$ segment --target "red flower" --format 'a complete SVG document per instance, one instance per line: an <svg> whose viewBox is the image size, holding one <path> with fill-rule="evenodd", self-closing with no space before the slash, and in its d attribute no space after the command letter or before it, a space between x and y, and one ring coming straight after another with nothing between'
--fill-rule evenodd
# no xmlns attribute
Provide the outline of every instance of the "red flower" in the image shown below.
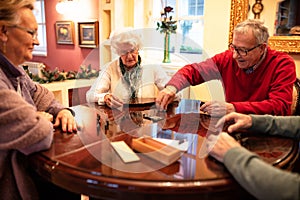
<svg viewBox="0 0 300 200"><path fill-rule="evenodd" d="M178 21L173 21L172 18L172 16L169 16L167 15L171 13L169 12L173 12L173 8L169 6L166 6L161 14L162 19L161 22L157 22L157 29L155 30L160 30L161 33L176 33L177 26L176 23Z"/></svg>
<svg viewBox="0 0 300 200"><path fill-rule="evenodd" d="M168 13L172 12L173 8L169 6L168 6L164 8L165 13Z"/></svg>

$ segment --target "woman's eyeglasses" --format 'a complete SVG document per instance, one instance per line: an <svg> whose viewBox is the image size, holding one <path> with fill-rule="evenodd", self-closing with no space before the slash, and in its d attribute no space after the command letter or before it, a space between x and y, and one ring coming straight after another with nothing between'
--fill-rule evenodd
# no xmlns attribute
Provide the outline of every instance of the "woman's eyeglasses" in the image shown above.
<svg viewBox="0 0 300 200"><path fill-rule="evenodd" d="M253 47L254 48L247 49L235 47L232 43L230 45L229 43L229 48L232 52L236 51L240 56L247 56L248 53L253 50L262 45L263 44L259 44Z"/></svg>
<svg viewBox="0 0 300 200"><path fill-rule="evenodd" d="M132 54L130 55L134 54L135 55L139 53L138 51L140 50L133 48L135 49L131 49L130 51L121 51L120 54L122 56L127 56L128 54Z"/></svg>
<svg viewBox="0 0 300 200"><path fill-rule="evenodd" d="M21 30L25 31L31 35L33 40L37 40L38 38L38 34L37 30L28 29L28 28L17 25L12 25L7 27L13 28L17 28Z"/></svg>

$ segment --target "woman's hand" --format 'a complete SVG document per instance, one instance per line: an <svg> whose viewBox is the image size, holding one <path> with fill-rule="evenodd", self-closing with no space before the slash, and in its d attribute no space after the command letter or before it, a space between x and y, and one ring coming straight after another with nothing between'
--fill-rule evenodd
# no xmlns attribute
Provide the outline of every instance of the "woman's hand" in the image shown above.
<svg viewBox="0 0 300 200"><path fill-rule="evenodd" d="M104 101L106 104L108 106L112 108L118 108L122 106L123 106L123 101L121 100L117 97L112 94L108 94L104 96Z"/></svg>
<svg viewBox="0 0 300 200"><path fill-rule="evenodd" d="M53 115L50 114L46 112L38 111L37 114L42 117L46 119L51 122L53 121Z"/></svg>
<svg viewBox="0 0 300 200"><path fill-rule="evenodd" d="M67 110L68 109L63 109L58 113L56 118L55 121L54 127L55 127L61 126L61 128L63 132L76 132L77 130L77 125L75 119L72 114L71 111Z"/></svg>

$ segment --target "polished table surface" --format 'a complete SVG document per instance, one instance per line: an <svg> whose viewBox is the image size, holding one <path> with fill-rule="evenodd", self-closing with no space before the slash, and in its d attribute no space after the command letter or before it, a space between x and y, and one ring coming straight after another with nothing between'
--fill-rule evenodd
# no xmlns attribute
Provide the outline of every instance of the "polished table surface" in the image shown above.
<svg viewBox="0 0 300 200"><path fill-rule="evenodd" d="M155 199L159 198L170 199L183 199L194 198L217 199L253 198L237 184L222 164L206 154L205 147L205 136L208 131L216 132L214 125L218 119L199 112L200 101L194 100L183 100L174 103L165 111L158 111L152 99L147 99L126 105L121 109L109 109L108 107L91 104L81 105L72 107L76 114L76 120L80 127L78 134L66 134L56 129L53 144L49 150L37 153L30 157L30 162L32 166L40 176L58 186L73 192L87 195L91 197L105 199ZM141 153L136 152L141 161L124 163L109 143L113 141L125 141L131 148L132 138L138 138L143 136L170 139L187 145L187 150L182 152L178 160L173 163L166 165ZM237 133L232 135L242 143L245 147L261 156L263 160L277 167L291 170L298 154L298 142L291 139L264 135L257 133Z"/></svg>

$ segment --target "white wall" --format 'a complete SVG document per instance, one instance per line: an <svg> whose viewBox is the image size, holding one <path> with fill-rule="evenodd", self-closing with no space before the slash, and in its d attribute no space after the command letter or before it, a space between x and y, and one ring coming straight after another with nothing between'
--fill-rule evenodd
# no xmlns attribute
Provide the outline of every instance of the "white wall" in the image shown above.
<svg viewBox="0 0 300 200"><path fill-rule="evenodd" d="M228 44L229 28L230 16L231 0L205 0L204 13L204 41L203 47L205 51L209 57L214 55L214 54L222 52L228 48Z"/></svg>
<svg viewBox="0 0 300 200"><path fill-rule="evenodd" d="M212 56L218 53L222 52L228 48L230 17L231 0L205 0L204 13L204 28L203 57L204 59ZM214 100L225 100L224 94L221 83L218 81L212 81L195 87L191 87L190 92L190 99L199 99L205 101L213 99Z"/></svg>

